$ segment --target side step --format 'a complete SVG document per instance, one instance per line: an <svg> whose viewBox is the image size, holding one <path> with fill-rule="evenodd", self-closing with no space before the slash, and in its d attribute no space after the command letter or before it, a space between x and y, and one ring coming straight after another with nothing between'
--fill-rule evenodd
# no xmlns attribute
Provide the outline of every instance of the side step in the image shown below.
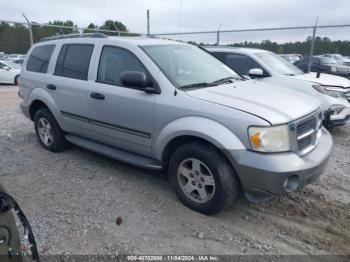
<svg viewBox="0 0 350 262"><path fill-rule="evenodd" d="M119 149L98 143L75 135L67 134L65 137L68 141L74 144L86 149L100 154L122 162L123 162L140 167L155 170L161 170L162 166L160 162L154 159L149 158L135 154Z"/></svg>

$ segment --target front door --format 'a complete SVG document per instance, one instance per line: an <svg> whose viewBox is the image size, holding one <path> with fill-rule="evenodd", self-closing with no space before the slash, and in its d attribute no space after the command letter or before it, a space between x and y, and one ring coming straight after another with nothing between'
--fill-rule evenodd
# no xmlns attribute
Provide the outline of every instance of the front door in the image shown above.
<svg viewBox="0 0 350 262"><path fill-rule="evenodd" d="M151 151L151 143L154 118L155 94L148 94L143 91L136 88L130 88L123 86L120 80L121 73L125 71L143 71L149 78L150 75L142 64L134 54L124 48L105 46L102 50L98 70L96 82L92 84L90 91L89 102L89 121L91 130L97 141L120 148L149 155Z"/></svg>

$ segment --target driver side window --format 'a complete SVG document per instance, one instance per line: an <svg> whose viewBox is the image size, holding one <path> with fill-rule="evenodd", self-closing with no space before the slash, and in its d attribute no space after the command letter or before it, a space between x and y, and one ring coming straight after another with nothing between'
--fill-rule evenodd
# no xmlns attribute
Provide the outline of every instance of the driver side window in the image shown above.
<svg viewBox="0 0 350 262"><path fill-rule="evenodd" d="M262 69L265 73L265 71L256 61L249 57L245 55L232 53L225 53L219 52L221 53L214 53L215 56L227 65L232 69L237 72L241 75L249 75L249 70L257 68Z"/></svg>
<svg viewBox="0 0 350 262"><path fill-rule="evenodd" d="M149 76L144 67L138 59L129 51L122 48L108 46L104 46L102 51L99 64L97 79L98 82L100 82L114 85L123 86L120 79L121 74L126 71L140 71L144 73Z"/></svg>
<svg viewBox="0 0 350 262"><path fill-rule="evenodd" d="M0 69L2 69L6 66L4 64L0 62Z"/></svg>

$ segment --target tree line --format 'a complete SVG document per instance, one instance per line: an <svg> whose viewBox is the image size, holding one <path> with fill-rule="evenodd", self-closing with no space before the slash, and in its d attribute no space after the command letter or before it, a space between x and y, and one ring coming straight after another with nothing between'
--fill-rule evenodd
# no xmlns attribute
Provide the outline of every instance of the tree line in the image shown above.
<svg viewBox="0 0 350 262"><path fill-rule="evenodd" d="M29 34L28 27L22 24L9 24L4 22L0 22L0 52L9 53L26 53L30 47ZM311 42L311 37L309 36L303 41L280 43L274 42L270 40L266 40L259 42L248 42L248 41L237 43L228 44L228 46L258 48L268 50L279 54L288 53L296 53L304 55L309 53ZM57 21L48 22L49 25L63 26L61 28L57 27L43 26L37 25L33 21L32 28L34 43L39 41L43 38L58 35L62 35L74 33L79 33L77 26L72 20L62 21ZM327 37L316 37L315 44L315 54L334 53L339 53L348 56L350 55L350 41L332 40ZM97 25L93 23L90 23L83 32L88 33L94 32L100 30L116 31L114 33L103 32L108 35L116 35L119 30L121 35L131 35L122 32L129 32L127 26L120 21L114 20L107 20L101 25ZM199 45L211 45L209 44L199 43ZM189 43L198 44L195 42L190 41Z"/></svg>
<svg viewBox="0 0 350 262"><path fill-rule="evenodd" d="M280 43L274 42L270 40L264 40L260 42L248 42L248 41L237 43L228 44L228 46L238 47L257 48L271 51L280 54L300 54L305 55L309 54L312 40L311 35L303 41L290 42L284 43ZM315 39L314 54L317 55L328 53L339 53L346 56L350 56L350 41L346 40L345 41L339 40L333 41L327 37L316 37ZM202 46L211 44L198 43ZM189 43L194 44L198 44L195 42L190 41Z"/></svg>
<svg viewBox="0 0 350 262"><path fill-rule="evenodd" d="M24 54L27 52L30 47L29 30L27 26L22 24L11 24L4 22L0 22L0 52L3 52L7 54L15 53ZM63 26L61 27L42 26L32 22L33 43L35 43L46 37L76 33L81 33L78 29L76 24L71 20L63 21L57 21L48 22L49 25ZM122 22L115 20L106 20L101 26L90 23L83 31L83 33L91 33L96 32L99 30L104 30L115 31L115 33L111 32L104 32L105 34L110 35L117 35L119 30L120 33L121 31L121 35L130 35L124 32L128 32L128 28Z"/></svg>

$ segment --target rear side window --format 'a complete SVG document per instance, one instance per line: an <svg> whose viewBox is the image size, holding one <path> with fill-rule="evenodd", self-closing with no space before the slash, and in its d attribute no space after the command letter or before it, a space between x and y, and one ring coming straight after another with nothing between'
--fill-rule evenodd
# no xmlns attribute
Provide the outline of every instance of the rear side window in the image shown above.
<svg viewBox="0 0 350 262"><path fill-rule="evenodd" d="M56 45L44 45L36 47L32 50L32 51L28 59L27 66L26 64L26 69L29 71L41 73L46 73L47 71L50 59L55 46Z"/></svg>
<svg viewBox="0 0 350 262"><path fill-rule="evenodd" d="M120 76L122 72L127 71L140 71L148 75L145 69L141 63L131 52L121 48L105 46L102 51L100 59L98 72L97 81L114 85L123 86L120 80Z"/></svg>
<svg viewBox="0 0 350 262"><path fill-rule="evenodd" d="M67 44L62 46L58 58L55 70L55 75L71 78L79 79L83 80L87 80L90 61L94 46L89 44Z"/></svg>

